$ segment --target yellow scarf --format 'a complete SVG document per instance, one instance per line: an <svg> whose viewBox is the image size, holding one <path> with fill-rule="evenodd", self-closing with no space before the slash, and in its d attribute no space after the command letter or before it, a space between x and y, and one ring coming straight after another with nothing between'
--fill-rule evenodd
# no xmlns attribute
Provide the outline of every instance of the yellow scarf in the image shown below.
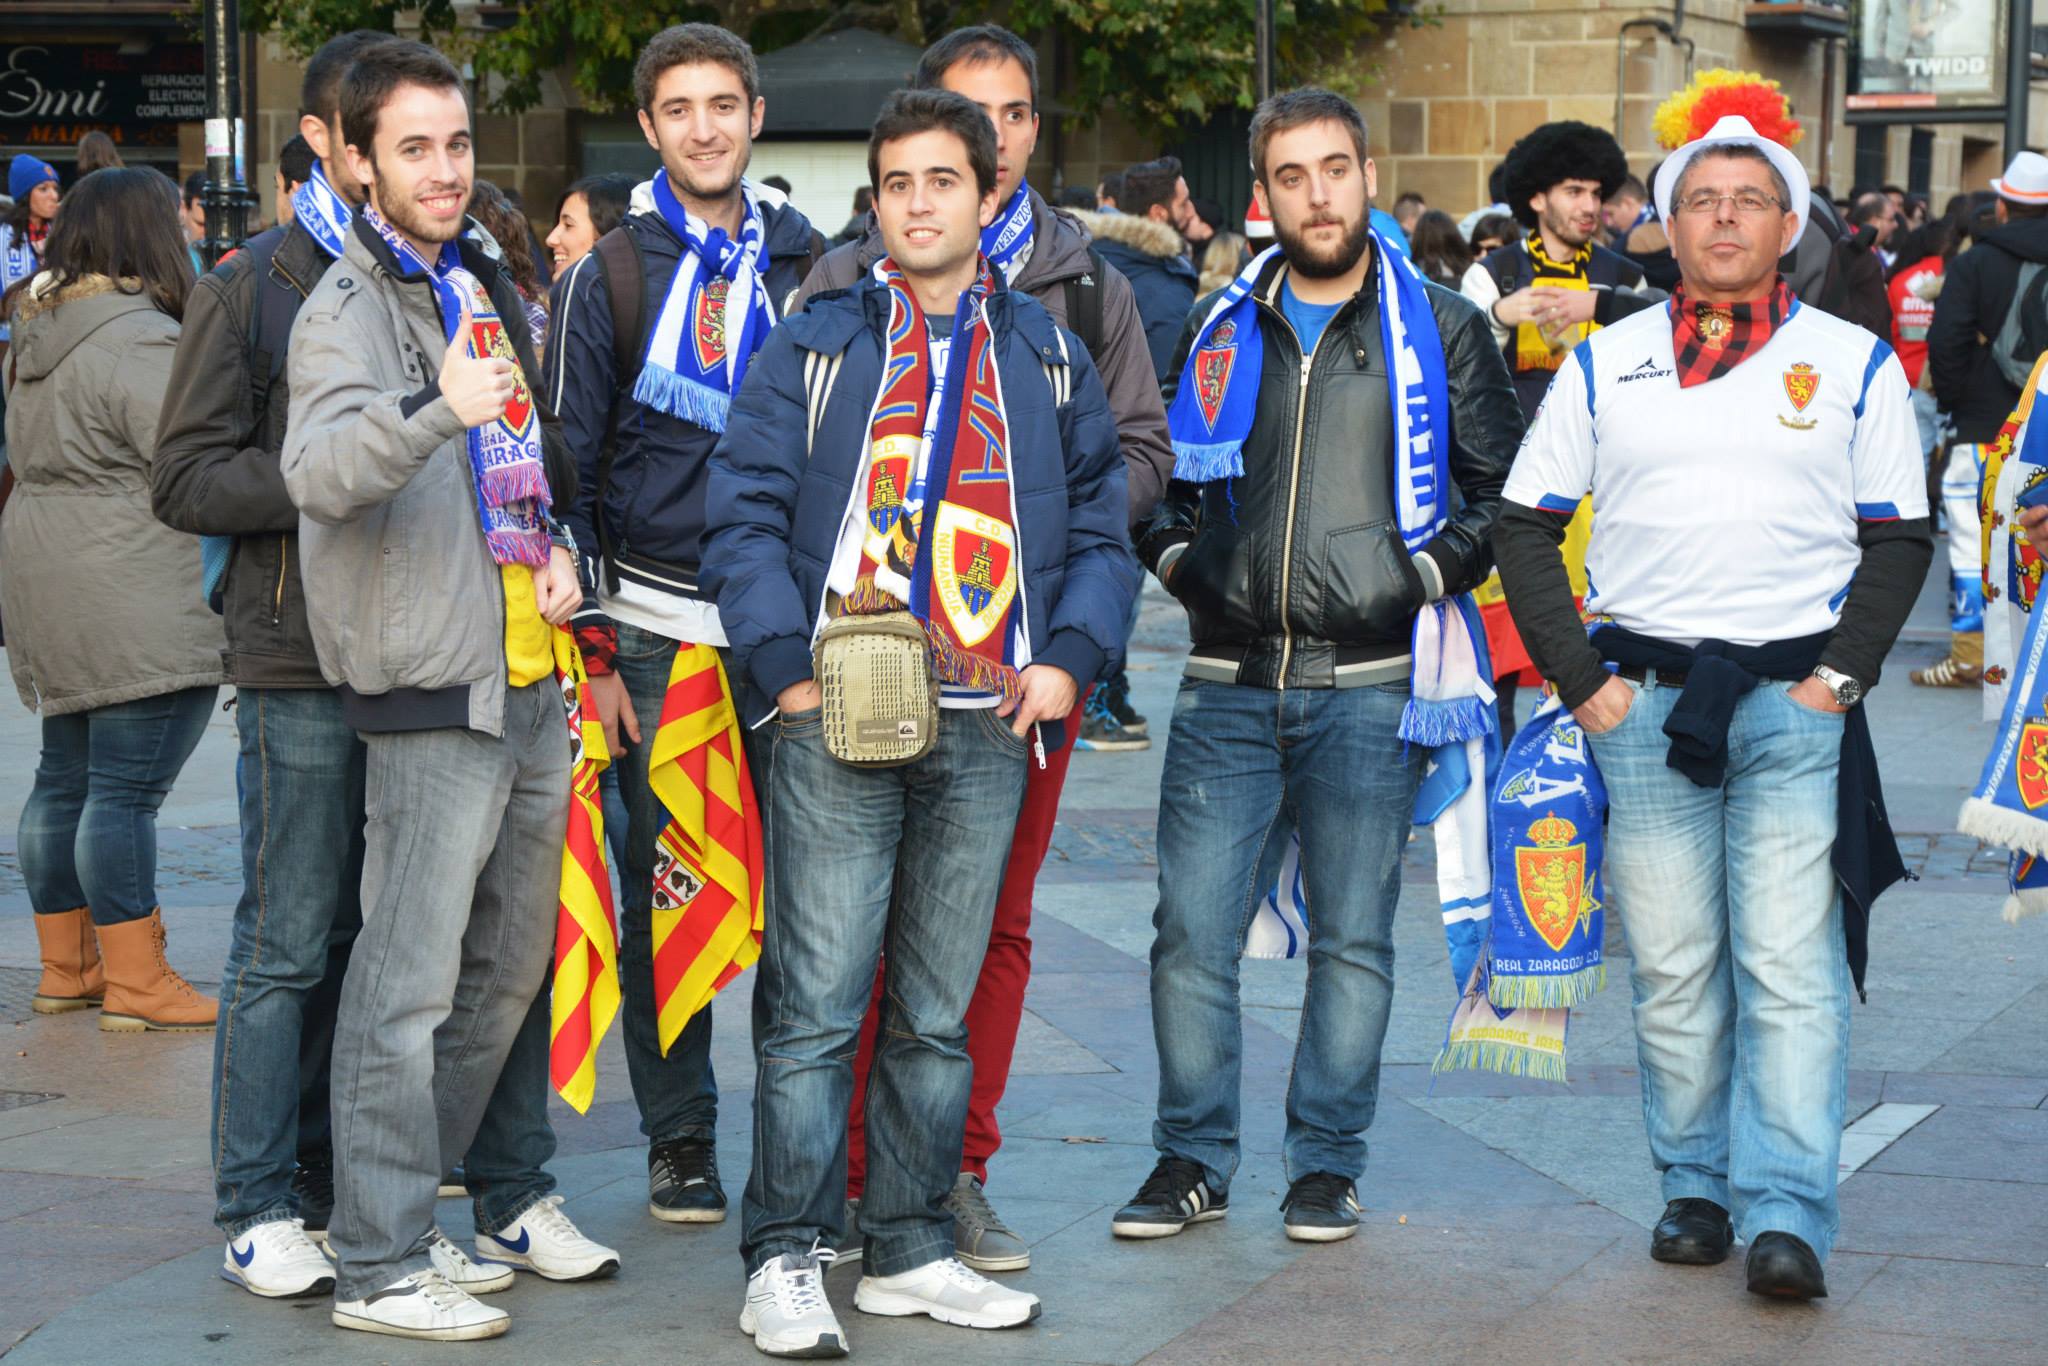
<svg viewBox="0 0 2048 1366"><path fill-rule="evenodd" d="M1518 372L1533 370L1556 370L1574 347L1599 326L1589 321L1565 327L1553 343L1536 322L1518 323L1515 336L1515 367ZM1566 262L1554 262L1547 256L1540 229L1532 231L1525 243L1534 267L1533 285L1555 288L1585 290L1590 289L1589 270L1592 253L1591 243L1581 246Z"/></svg>

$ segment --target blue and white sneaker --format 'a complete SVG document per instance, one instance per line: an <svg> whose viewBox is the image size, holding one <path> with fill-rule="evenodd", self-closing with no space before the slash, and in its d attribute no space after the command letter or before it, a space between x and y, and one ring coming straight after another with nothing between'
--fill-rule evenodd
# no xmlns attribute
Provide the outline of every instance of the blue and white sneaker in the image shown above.
<svg viewBox="0 0 2048 1366"><path fill-rule="evenodd" d="M293 1217L265 1221L227 1241L221 1277L265 1298L292 1298L332 1293L335 1283L335 1268L324 1253L306 1237L301 1221Z"/></svg>
<svg viewBox="0 0 2048 1366"><path fill-rule="evenodd" d="M437 1228L429 1232L427 1250L433 1270L455 1288L468 1295L495 1293L510 1288L514 1282L514 1272L509 1265L473 1259Z"/></svg>
<svg viewBox="0 0 2048 1366"><path fill-rule="evenodd" d="M619 1253L586 1237L560 1208L564 1198L553 1194L529 1207L511 1224L493 1234L479 1232L476 1241L479 1256L525 1270L555 1281L582 1281L616 1274L621 1262Z"/></svg>

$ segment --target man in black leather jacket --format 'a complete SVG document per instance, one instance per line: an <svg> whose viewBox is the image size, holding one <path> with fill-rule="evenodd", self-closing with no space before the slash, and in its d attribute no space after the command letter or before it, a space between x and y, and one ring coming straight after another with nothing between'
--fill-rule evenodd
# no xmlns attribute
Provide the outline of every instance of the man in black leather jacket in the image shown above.
<svg viewBox="0 0 2048 1366"><path fill-rule="evenodd" d="M1262 852L1291 825L1301 837L1303 877L1313 911L1308 989L1288 1103L1286 1232L1301 1241L1332 1241L1352 1234L1390 996L1398 868L1426 751L1396 734L1410 691L1411 639L1418 608L1477 586L1490 570L1489 532L1524 422L1504 361L1480 311L1453 291L1426 285L1429 317L1403 321L1439 332L1449 401L1435 420L1462 505L1411 555L1395 501L1395 426L1381 330L1379 275L1366 225L1374 179L1362 117L1337 95L1309 90L1274 97L1252 122L1252 161L1281 246L1251 280L1262 367L1239 477L1175 484L1140 538L1141 557L1188 610L1193 649L1176 703L1162 786L1158 841L1160 888L1151 993L1161 1072L1156 1171L1112 1224L1120 1237L1161 1237L1223 1212L1237 1159L1240 1045L1236 964L1261 886ZM1217 296L1198 301L1182 341L1170 398ZM1203 350L1204 410L1220 410L1212 390L1230 371Z"/></svg>

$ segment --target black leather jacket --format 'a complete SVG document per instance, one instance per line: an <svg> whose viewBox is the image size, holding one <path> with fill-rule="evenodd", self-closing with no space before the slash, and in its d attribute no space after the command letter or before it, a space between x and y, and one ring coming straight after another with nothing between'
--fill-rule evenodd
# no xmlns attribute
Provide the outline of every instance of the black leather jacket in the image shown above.
<svg viewBox="0 0 2048 1366"><path fill-rule="evenodd" d="M1316 346L1305 381L1300 343L1277 307L1284 264L1277 260L1253 289L1262 322L1263 366L1256 413L1244 451L1245 477L1197 485L1177 481L1140 536L1140 556L1188 611L1192 643L1189 676L1261 687L1323 688L1405 680L1415 612L1427 600L1476 588L1491 570L1489 535L1508 471L1526 425L1501 352L1479 310L1455 291L1428 285L1448 369L1450 473L1463 502L1437 537L1411 559L1400 540L1393 500L1392 417L1374 288L1370 286L1338 310ZM1198 300L1183 334L1167 390L1169 405L1197 327L1214 300Z"/></svg>

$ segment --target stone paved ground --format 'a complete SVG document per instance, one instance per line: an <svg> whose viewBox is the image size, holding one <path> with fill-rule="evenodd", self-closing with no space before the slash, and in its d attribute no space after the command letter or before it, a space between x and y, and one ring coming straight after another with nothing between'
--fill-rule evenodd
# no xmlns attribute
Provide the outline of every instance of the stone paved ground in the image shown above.
<svg viewBox="0 0 2048 1366"><path fill-rule="evenodd" d="M2048 922L2008 928L1998 920L1999 861L1951 832L1954 812L1986 743L1975 694L1916 692L1903 675L1943 649L1935 581L1872 704L1893 814L1921 881L1891 892L1877 908L1868 1003L1855 1008L1849 1156L1863 1163L1842 1185L1843 1229L1827 1302L1793 1308L1742 1294L1739 1264L1685 1271L1648 1262L1645 1229L1661 1206L1645 1150L1624 981L1576 1015L1568 1087L1467 1074L1431 1086L1428 1071L1450 1003L1424 840L1411 847L1397 937L1400 967L1360 1238L1324 1249L1289 1245L1278 1231L1280 1113L1303 981L1300 964L1245 965L1246 1155L1229 1219L1151 1246L1113 1243L1106 1219L1147 1171L1154 1069L1144 971L1155 875L1151 835L1161 752L1078 757L1038 901L1036 969L991 1192L1035 1249L1024 1283L1047 1301L1038 1327L994 1336L854 1314L851 1275L831 1279L859 1356L871 1361L1256 1362L1303 1361L2048 1362ZM35 948L10 836L36 752L33 720L0 705L0 757L19 778L0 803L0 1350L28 1363L420 1362L461 1355L547 1364L758 1359L735 1325L741 1286L733 1224L686 1232L645 1218L642 1151L614 1031L602 1055L599 1102L588 1118L558 1108L561 1183L581 1224L625 1254L620 1278L584 1287L522 1283L504 1298L516 1326L498 1345L439 1349L339 1333L326 1325L325 1303L261 1303L218 1280L205 1135L210 1039L98 1034L88 1017L32 1017ZM173 959L197 981L218 980L236 879L230 718L220 716L164 812L163 883ZM747 1166L745 979L718 1001L723 1169L736 1189ZM1179 665L1177 609L1149 601L1135 652L1137 701L1163 736ZM468 1210L454 1200L441 1213L462 1237Z"/></svg>

